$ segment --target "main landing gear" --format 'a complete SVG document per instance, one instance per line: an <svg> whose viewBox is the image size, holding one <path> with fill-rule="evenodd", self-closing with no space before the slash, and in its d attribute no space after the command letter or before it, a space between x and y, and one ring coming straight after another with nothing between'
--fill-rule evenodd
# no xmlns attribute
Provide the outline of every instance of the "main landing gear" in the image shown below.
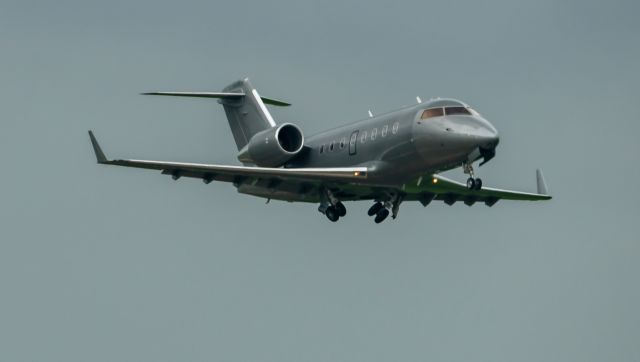
<svg viewBox="0 0 640 362"><path fill-rule="evenodd" d="M375 202L370 208L367 212L369 216L374 216L375 214L375 220L374 218L375 223L380 223L385 220L388 216L389 214L389 210L380 202Z"/></svg>
<svg viewBox="0 0 640 362"><path fill-rule="evenodd" d="M470 176L467 180L466 185L468 189L473 190L480 190L482 187L482 180L479 178L475 178L472 164L470 162L466 162L464 163L463 164L463 169L464 173L470 175Z"/></svg>
<svg viewBox="0 0 640 362"><path fill-rule="evenodd" d="M338 221L340 217L344 217L346 214L346 208L343 203L336 198L330 190L324 189L321 194L321 202L318 211L324 214L330 221L334 222Z"/></svg>
<svg viewBox="0 0 640 362"><path fill-rule="evenodd" d="M389 197L385 202L378 201L371 206L367 212L370 217L375 215L374 222L378 224L385 220L391 212L393 220L397 217L399 211L399 207L403 199L403 196L397 193L389 195Z"/></svg>
<svg viewBox="0 0 640 362"><path fill-rule="evenodd" d="M340 217L342 217L346 215L346 208L342 202L338 201L335 205L328 206L325 211L325 215L330 221L334 222L338 221Z"/></svg>

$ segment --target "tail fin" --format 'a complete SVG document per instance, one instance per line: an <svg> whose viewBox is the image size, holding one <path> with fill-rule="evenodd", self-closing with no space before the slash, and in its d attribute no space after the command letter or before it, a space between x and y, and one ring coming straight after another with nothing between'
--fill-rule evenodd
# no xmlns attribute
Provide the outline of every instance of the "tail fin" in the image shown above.
<svg viewBox="0 0 640 362"><path fill-rule="evenodd" d="M234 138L237 146L238 150L242 149L255 134L276 125L271 115L267 109L263 101L250 83L248 79L246 79L235 82L224 88L223 92L246 94L238 101L222 99L219 101L223 106Z"/></svg>
<svg viewBox="0 0 640 362"><path fill-rule="evenodd" d="M238 150L242 149L255 134L276 125L276 124L266 107L265 103L277 106L290 106L285 102L260 96L250 83L246 77L245 79L237 81L224 88L223 92L160 92L142 93L146 95L158 95L211 98L219 98L218 102L223 105Z"/></svg>

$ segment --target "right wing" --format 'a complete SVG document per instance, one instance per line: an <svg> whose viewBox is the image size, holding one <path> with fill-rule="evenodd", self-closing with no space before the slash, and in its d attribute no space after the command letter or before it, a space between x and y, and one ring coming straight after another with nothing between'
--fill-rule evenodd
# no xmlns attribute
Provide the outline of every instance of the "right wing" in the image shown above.
<svg viewBox="0 0 640 362"><path fill-rule="evenodd" d="M491 206L501 199L508 200L535 201L548 200L552 198L547 192L547 188L541 171L537 169L537 193L524 192L520 191L499 189L484 186L479 190L469 190L465 184L447 178L437 174L430 177L420 177L416 183L407 184L405 190L408 194L406 200L418 200L425 206L429 204L432 200L439 200L451 205L458 201L461 201L470 206L477 202L482 202L489 206Z"/></svg>
<svg viewBox="0 0 640 362"><path fill-rule="evenodd" d="M146 160L124 159L109 160L105 155L92 132L88 131L98 164L103 164L150 169L161 170L163 174L169 174L175 179L183 177L201 178L204 182L219 181L241 183L248 178L279 180L347 182L357 182L367 178L367 167L321 168L274 168L239 166L191 163L155 161Z"/></svg>

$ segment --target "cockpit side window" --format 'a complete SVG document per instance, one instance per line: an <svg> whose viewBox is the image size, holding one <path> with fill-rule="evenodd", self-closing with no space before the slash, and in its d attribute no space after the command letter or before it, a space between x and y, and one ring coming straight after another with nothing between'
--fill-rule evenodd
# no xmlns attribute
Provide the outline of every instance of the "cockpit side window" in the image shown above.
<svg viewBox="0 0 640 362"><path fill-rule="evenodd" d="M472 115L472 113L465 107L447 107L446 110L446 114L449 115Z"/></svg>
<svg viewBox="0 0 640 362"><path fill-rule="evenodd" d="M436 117L443 116L444 114L443 108L432 108L430 109L424 110L421 116L421 119L424 119Z"/></svg>

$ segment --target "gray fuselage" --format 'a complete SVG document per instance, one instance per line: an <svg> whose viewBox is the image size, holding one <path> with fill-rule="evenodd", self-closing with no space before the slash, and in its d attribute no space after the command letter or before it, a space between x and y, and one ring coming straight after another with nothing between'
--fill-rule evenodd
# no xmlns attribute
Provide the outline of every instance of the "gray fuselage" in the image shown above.
<svg viewBox="0 0 640 362"><path fill-rule="evenodd" d="M317 134L306 139L306 152L286 165L286 167L332 167L365 166L370 169L367 182L383 185L397 185L420 175L427 175L461 166L465 162L472 162L480 157L480 149L493 151L499 142L497 130L485 119L462 102L451 99L435 99L362 120ZM468 110L468 114L449 115L444 112L449 107L463 107ZM423 111L438 108L443 109L442 115L423 118Z"/></svg>

